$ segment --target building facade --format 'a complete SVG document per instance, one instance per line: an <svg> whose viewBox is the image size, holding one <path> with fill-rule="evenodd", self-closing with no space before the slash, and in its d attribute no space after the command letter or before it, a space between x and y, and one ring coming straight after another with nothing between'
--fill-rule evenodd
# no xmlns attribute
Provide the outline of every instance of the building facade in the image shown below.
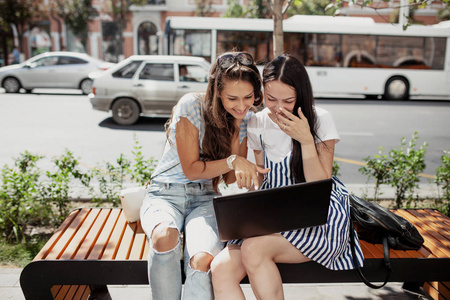
<svg viewBox="0 0 450 300"><path fill-rule="evenodd" d="M93 56L107 61L116 62L135 54L163 54L163 35L165 28L166 18L172 16L195 16L197 5L195 0L147 0L147 4L143 6L130 5L126 17L126 25L122 35L123 39L119 39L119 28L111 16L109 7L111 0L93 0L93 5L99 13L98 17L89 24L89 32L87 44L83 45L79 39L75 37L67 27L62 19L54 16L41 20L35 20L30 28L25 32L23 39L22 59L26 59L40 53L48 51L68 51L85 52ZM375 0L372 8L368 7L362 8L356 5L346 5L341 11L341 15L371 17L377 22L389 22L392 11L397 8L400 2L385 2L381 0ZM438 24L437 11L445 6L442 2L434 3L424 8L415 11L415 19L427 24ZM227 0L213 0L207 16L220 16L227 10ZM44 5L50 6L53 0L44 0ZM248 0L240 0L243 4Z"/></svg>

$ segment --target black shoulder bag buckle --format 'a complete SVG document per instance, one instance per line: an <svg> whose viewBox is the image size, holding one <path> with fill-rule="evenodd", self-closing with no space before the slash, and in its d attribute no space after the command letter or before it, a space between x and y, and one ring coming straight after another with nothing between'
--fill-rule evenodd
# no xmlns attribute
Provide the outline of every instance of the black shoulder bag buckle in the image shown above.
<svg viewBox="0 0 450 300"><path fill-rule="evenodd" d="M354 195L350 195L350 213L351 217L350 226L350 239L353 261L355 267L361 280L368 286L375 289L385 286L389 279L392 272L393 272L390 261L389 249L400 250L419 250L424 242L423 238L413 224L400 216L381 206L376 203L364 200ZM384 281L381 285L376 285L370 282L364 275L357 261L355 251L354 222L358 225L357 232L359 238L373 244L383 244L384 265L386 272L386 276Z"/></svg>

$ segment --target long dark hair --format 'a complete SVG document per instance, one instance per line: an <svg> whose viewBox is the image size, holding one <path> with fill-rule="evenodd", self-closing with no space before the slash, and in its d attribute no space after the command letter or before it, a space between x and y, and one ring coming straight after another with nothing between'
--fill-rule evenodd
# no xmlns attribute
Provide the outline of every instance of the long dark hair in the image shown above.
<svg viewBox="0 0 450 300"><path fill-rule="evenodd" d="M293 114L298 117L298 108L301 107L302 112L307 119L310 127L311 133L314 139L318 139L316 123L316 114L314 108L314 99L311 84L306 69L300 61L294 57L287 54L283 54L278 57L266 65L263 72L263 85L271 81L280 81L294 88L296 92L296 100L293 111ZM301 145L297 140L292 139L293 147L290 168L293 182L297 183L306 181L305 179L303 167Z"/></svg>
<svg viewBox="0 0 450 300"><path fill-rule="evenodd" d="M228 80L236 81L240 80L248 82L253 86L255 99L254 106L259 106L263 101L261 77L259 72L255 64L248 66L242 65L236 62L226 69L222 69L215 61L212 65L205 97L203 108L203 115L205 122L205 133L202 146L202 160L209 161L222 159L231 155L231 140L239 131L234 122L234 117L226 111L222 104L220 96L224 88L224 82ZM215 177L213 180L213 185L216 190L221 177ZM234 51L229 53L236 54Z"/></svg>

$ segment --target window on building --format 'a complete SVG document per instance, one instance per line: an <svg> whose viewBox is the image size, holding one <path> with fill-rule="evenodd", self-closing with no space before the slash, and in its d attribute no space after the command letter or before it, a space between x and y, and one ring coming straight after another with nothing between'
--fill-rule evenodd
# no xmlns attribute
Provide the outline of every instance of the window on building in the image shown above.
<svg viewBox="0 0 450 300"><path fill-rule="evenodd" d="M139 25L138 32L138 55L158 55L158 48L157 27L151 22L144 22Z"/></svg>
<svg viewBox="0 0 450 300"><path fill-rule="evenodd" d="M120 42L119 37L119 30L117 25L113 22L102 22L102 54L105 61L118 63L120 57L123 53L123 48Z"/></svg>

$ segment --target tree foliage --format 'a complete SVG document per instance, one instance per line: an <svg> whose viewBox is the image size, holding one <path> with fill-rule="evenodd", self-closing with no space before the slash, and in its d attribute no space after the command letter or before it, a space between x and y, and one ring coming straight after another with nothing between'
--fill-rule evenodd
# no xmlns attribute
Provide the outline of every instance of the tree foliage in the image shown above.
<svg viewBox="0 0 450 300"><path fill-rule="evenodd" d="M364 7L368 7L372 9L377 12L385 8L381 6L375 5L373 0L336 0L329 4L328 9L331 9L335 14L339 13L340 9L347 3L352 3L356 6ZM408 7L410 11L414 12L417 9L422 9L427 7L435 1L423 0L407 0L401 1L383 0L383 2L392 2L391 8L398 12L402 6ZM442 0L444 7L438 11L437 18L442 21L446 20L450 20L450 0ZM407 23L405 24L405 28L410 25L415 23L410 13L408 18L407 16Z"/></svg>
<svg viewBox="0 0 450 300"><path fill-rule="evenodd" d="M293 0L288 11L288 16L297 15L333 15L333 11L330 9L328 9L330 2L329 0Z"/></svg>
<svg viewBox="0 0 450 300"><path fill-rule="evenodd" d="M97 10L92 6L92 0L55 0L54 5L52 9L55 14L64 20L65 24L70 28L74 35L80 38L83 45L86 46L87 42L88 35L89 29L89 23L95 19L99 14Z"/></svg>
<svg viewBox="0 0 450 300"><path fill-rule="evenodd" d="M123 38L123 33L129 20L130 12L130 6L132 5L143 6L147 4L147 0L109 0L105 9L107 13L111 16L113 22L117 25L118 33L118 38L117 45L124 45Z"/></svg>
<svg viewBox="0 0 450 300"><path fill-rule="evenodd" d="M213 0L196 0L195 2L196 4L195 15L201 17L206 17L213 13L212 4L213 4Z"/></svg>
<svg viewBox="0 0 450 300"><path fill-rule="evenodd" d="M26 27L36 15L41 15L45 14L45 7L43 4L43 0L4 0L0 2L0 24L7 32L11 30L11 25L14 25L17 29L19 37L19 51L23 53L22 38L25 31Z"/></svg>
<svg viewBox="0 0 450 300"><path fill-rule="evenodd" d="M249 4L243 6L236 0L227 0L227 9L223 17L244 18L267 18L271 16L271 11L267 1L265 0L250 0Z"/></svg>

